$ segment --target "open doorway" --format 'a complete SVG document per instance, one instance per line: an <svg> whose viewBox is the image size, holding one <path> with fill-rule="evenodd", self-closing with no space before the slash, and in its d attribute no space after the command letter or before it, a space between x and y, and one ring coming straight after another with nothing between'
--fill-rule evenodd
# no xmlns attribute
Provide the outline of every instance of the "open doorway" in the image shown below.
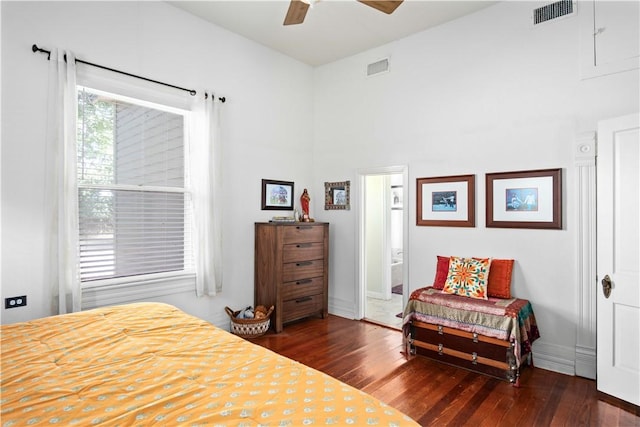
<svg viewBox="0 0 640 427"><path fill-rule="evenodd" d="M361 175L361 190L362 199L360 217L360 264L361 313L364 319L372 322L399 329L402 325L401 314L403 310L408 286L406 286L407 268L405 248L406 244L406 207L404 192L406 185L406 174L405 167L373 171L364 171Z"/></svg>

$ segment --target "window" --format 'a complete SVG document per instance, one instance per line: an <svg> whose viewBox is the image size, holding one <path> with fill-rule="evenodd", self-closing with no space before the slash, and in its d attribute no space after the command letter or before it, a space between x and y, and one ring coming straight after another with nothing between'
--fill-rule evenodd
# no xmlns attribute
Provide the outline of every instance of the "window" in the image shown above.
<svg viewBox="0 0 640 427"><path fill-rule="evenodd" d="M187 173L185 157L187 112L87 88L78 87L77 156L79 227L79 274L83 286L91 286L96 284L138 282L162 277L195 273L191 245L191 195L185 185Z"/></svg>

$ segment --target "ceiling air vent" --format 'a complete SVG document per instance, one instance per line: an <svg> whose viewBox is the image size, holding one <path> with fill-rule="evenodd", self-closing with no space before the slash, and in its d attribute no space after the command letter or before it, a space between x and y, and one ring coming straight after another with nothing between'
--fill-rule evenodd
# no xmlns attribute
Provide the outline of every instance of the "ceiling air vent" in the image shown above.
<svg viewBox="0 0 640 427"><path fill-rule="evenodd" d="M367 65L367 76L371 76L390 71L389 70L389 62L388 58L384 58L386 59L383 59Z"/></svg>
<svg viewBox="0 0 640 427"><path fill-rule="evenodd" d="M534 9L533 15L533 24L536 25L558 18L574 14L576 10L576 5L574 0L562 0Z"/></svg>

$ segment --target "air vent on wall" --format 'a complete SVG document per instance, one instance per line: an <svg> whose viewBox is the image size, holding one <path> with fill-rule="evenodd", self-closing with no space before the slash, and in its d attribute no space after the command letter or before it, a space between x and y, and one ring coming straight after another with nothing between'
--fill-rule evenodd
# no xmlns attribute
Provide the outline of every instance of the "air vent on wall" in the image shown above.
<svg viewBox="0 0 640 427"><path fill-rule="evenodd" d="M367 65L367 76L371 76L390 71L389 70L389 62L388 58L384 58L386 59L383 59Z"/></svg>
<svg viewBox="0 0 640 427"><path fill-rule="evenodd" d="M571 15L576 12L576 5L574 0L562 0L534 9L533 15L533 24L536 25L561 17Z"/></svg>

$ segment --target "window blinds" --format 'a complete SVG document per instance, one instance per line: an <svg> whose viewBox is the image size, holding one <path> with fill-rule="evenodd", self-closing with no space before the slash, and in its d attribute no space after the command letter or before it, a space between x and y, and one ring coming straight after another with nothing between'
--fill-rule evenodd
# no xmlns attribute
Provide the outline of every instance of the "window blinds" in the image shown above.
<svg viewBox="0 0 640 427"><path fill-rule="evenodd" d="M78 93L78 164L79 240L80 277L82 282L169 272L193 272L193 255L191 247L191 201L189 192L185 190L185 118L183 114L123 101L82 87Z"/></svg>

